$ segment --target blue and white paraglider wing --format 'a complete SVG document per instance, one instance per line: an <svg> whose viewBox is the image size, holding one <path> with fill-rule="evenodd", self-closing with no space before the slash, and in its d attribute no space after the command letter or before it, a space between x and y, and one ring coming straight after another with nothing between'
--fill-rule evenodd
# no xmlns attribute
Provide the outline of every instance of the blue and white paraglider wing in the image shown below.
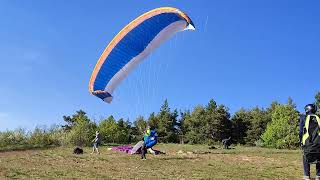
<svg viewBox="0 0 320 180"><path fill-rule="evenodd" d="M194 30L195 28L193 23L189 17L186 14L175 8L169 7L162 7L150 11L140 16L131 22L116 35L106 48L100 57L91 76L89 84L89 90L92 94L109 103L112 101L112 94L120 82L125 79L132 69L162 43L176 33L185 30Z"/></svg>

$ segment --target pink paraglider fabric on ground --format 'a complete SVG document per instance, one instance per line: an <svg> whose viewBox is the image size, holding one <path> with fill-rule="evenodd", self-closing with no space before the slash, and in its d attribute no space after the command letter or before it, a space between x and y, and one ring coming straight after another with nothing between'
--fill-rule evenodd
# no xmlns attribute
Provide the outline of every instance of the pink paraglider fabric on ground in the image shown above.
<svg viewBox="0 0 320 180"><path fill-rule="evenodd" d="M130 154L133 147L129 145L124 145L122 146L117 146L112 148L113 151L123 152L128 153ZM137 153L139 153L138 150Z"/></svg>
<svg viewBox="0 0 320 180"><path fill-rule="evenodd" d="M112 148L113 151L122 152L130 154L141 154L141 148L138 149L135 153L131 153L131 151L133 148L132 146L128 145L124 145L122 146L117 146ZM158 150L152 150L154 151L154 155L165 154L165 153Z"/></svg>

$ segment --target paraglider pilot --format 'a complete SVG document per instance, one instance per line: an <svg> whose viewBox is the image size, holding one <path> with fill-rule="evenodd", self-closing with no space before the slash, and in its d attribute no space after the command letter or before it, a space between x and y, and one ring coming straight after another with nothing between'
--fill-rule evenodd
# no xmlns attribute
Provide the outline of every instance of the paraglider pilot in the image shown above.
<svg viewBox="0 0 320 180"><path fill-rule="evenodd" d="M148 126L144 135L143 142L144 140L144 143L141 149L141 159L145 160L146 158L147 149L151 148L155 145L157 144L157 134L155 130L150 128L150 126Z"/></svg>
<svg viewBox="0 0 320 180"><path fill-rule="evenodd" d="M229 147L231 143L230 144L231 137L230 137L226 139L223 139L222 141L224 149L229 149Z"/></svg>
<svg viewBox="0 0 320 180"><path fill-rule="evenodd" d="M317 106L313 104L309 104L305 106L305 115L300 116L300 125L299 138L303 152L303 159L304 177L302 177L306 180L310 180L310 164L316 164L316 180L320 180L320 119L316 114L317 110Z"/></svg>

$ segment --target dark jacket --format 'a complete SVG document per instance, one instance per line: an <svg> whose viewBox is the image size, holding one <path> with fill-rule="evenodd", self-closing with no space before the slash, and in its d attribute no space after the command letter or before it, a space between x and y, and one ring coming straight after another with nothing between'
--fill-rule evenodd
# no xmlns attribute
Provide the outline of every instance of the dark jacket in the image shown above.
<svg viewBox="0 0 320 180"><path fill-rule="evenodd" d="M300 116L299 127L299 138L301 144L302 141L302 137L304 133L304 128L307 115L315 115L310 113L306 115L302 115ZM318 125L315 117L311 117L309 124L309 132L313 132Z"/></svg>

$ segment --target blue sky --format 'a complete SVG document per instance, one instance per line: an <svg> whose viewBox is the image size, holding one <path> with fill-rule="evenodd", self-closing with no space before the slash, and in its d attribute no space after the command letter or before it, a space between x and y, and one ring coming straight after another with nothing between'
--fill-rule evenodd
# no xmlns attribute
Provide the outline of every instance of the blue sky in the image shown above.
<svg viewBox="0 0 320 180"><path fill-rule="evenodd" d="M97 121L112 114L117 118L123 117L132 119L139 115L146 115L158 109L166 97L169 101L170 106L180 109L189 109L199 104L206 104L211 98L226 105L232 113L241 108L266 107L274 100L285 102L290 95L300 111L306 103L313 102L315 93L320 90L318 70L320 63L320 2L315 0L305 1L284 0L242 1L235 0L225 1L200 0L194 1L173 0L141 1L124 0L110 1L84 1L80 0L32 1L2 0L0 6L0 130L22 127L30 129L38 125L62 124L62 115L70 115L80 109L85 110L89 116ZM113 104L107 104L88 93L88 84L91 73L98 58L113 36L132 20L144 12L162 6L171 6L176 7L187 13L196 25L197 30L179 33L160 47L139 66L115 91Z"/></svg>

